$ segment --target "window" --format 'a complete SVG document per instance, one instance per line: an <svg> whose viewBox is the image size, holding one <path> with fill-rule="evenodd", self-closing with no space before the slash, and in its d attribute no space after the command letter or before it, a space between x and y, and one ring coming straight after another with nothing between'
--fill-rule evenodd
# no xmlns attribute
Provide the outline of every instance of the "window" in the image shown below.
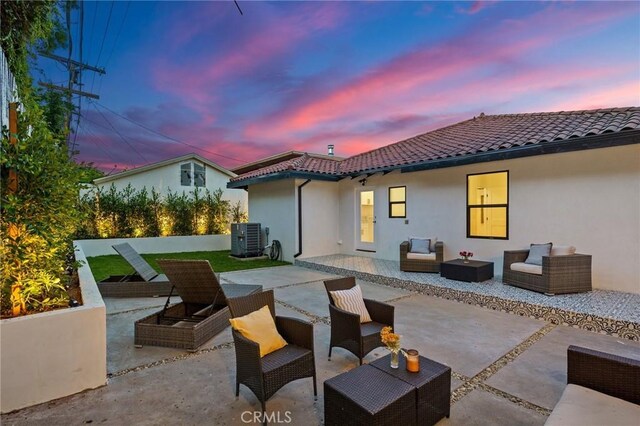
<svg viewBox="0 0 640 426"><path fill-rule="evenodd" d="M475 238L508 239L508 171L502 171L467 175L467 238Z"/></svg>
<svg viewBox="0 0 640 426"><path fill-rule="evenodd" d="M389 218L406 218L406 189L405 185L400 187L389 187Z"/></svg>
<svg viewBox="0 0 640 426"><path fill-rule="evenodd" d="M206 170L204 165L192 162L187 163L180 164L180 177L182 186L191 186L202 187L206 186L205 170Z"/></svg>

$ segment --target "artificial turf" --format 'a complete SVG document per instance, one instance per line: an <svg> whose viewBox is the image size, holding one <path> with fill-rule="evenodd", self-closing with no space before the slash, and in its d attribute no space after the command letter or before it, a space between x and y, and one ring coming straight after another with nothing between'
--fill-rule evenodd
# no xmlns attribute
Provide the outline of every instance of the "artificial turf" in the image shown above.
<svg viewBox="0 0 640 426"><path fill-rule="evenodd" d="M290 263L282 261L273 261L269 259L241 260L229 257L230 251L227 250L223 251L212 251L168 253L140 254L154 269L160 273L162 272L155 259L205 259L209 261L214 271L218 273L249 269L289 265ZM134 272L131 266L119 255L104 255L106 256L88 257L87 259L96 281L100 281L112 275L125 275Z"/></svg>

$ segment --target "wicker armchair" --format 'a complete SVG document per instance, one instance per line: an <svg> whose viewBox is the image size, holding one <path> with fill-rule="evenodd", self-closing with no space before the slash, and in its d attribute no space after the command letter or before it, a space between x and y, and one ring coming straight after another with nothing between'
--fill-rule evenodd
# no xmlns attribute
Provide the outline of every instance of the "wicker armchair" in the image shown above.
<svg viewBox="0 0 640 426"><path fill-rule="evenodd" d="M442 241L436 241L435 248L436 260L408 259L407 254L409 251L409 241L405 241L400 244L400 270L407 272L427 272L440 273L440 265L443 261L443 253L444 245Z"/></svg>
<svg viewBox="0 0 640 426"><path fill-rule="evenodd" d="M578 254L555 256L542 256L542 275L512 270L511 264L525 261L529 254L529 250L504 251L503 274L502 279L503 283L550 295L592 291L591 265L592 255Z"/></svg>
<svg viewBox="0 0 640 426"><path fill-rule="evenodd" d="M628 358L572 345L568 347L567 372L567 384L580 386L633 404L640 405L640 360ZM620 415L619 406L608 406L597 401L592 404L588 401L582 401L581 406L577 406L575 401L576 389L572 389L568 386L545 424L550 426L565 425L569 421L576 424L597 424L604 420L609 424L615 424L616 420L610 418L607 411L615 411ZM632 424L636 424L640 411L640 407L634 410L636 415L631 414ZM593 416L600 416L607 419L597 418Z"/></svg>
<svg viewBox="0 0 640 426"><path fill-rule="evenodd" d="M239 396L239 388L241 383L248 387L261 402L263 414L266 423L266 402L275 392L288 383L301 378L313 377L313 384L314 396L317 397L316 373L315 366L313 324L297 319L275 315L274 297L273 290L236 298L229 298L227 301L232 317L241 317L268 305L275 321L277 330L288 343L285 347L268 354L261 358L259 345L255 342L246 338L240 333L232 329L235 346L236 362L236 396Z"/></svg>
<svg viewBox="0 0 640 426"><path fill-rule="evenodd" d="M329 354L330 361L333 347L340 347L348 350L358 357L362 366L364 356L374 349L383 345L379 333L384 326L394 326L394 306L369 299L364 299L365 305L373 321L361 324L359 315L351 313L336 307L329 292L349 289L355 286L356 282L354 276L323 281L330 301L329 307L331 322L331 334Z"/></svg>

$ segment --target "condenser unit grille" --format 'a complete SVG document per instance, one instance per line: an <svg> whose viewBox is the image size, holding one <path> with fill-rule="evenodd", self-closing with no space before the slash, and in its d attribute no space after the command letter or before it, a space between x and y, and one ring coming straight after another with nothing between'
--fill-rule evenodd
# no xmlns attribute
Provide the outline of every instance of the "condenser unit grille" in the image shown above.
<svg viewBox="0 0 640 426"><path fill-rule="evenodd" d="M235 223L231 225L231 255L239 257L250 257L262 255L261 233L261 227L260 223Z"/></svg>

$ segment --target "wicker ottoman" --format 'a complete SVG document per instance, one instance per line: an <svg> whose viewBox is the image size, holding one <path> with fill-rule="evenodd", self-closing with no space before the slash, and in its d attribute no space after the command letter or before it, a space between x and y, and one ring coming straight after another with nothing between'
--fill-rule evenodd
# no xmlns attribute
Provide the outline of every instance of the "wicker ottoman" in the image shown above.
<svg viewBox="0 0 640 426"><path fill-rule="evenodd" d="M330 379L324 382L324 402L325 426L338 425L343 426L358 425L365 426L388 425L416 425L416 411L414 391L414 387L407 383L370 365L364 365Z"/></svg>
<svg viewBox="0 0 640 426"><path fill-rule="evenodd" d="M423 426L430 426L435 424L444 417L450 417L450 410L451 368L430 359L420 356L420 371L416 373L406 371L406 362L404 356L399 356L399 368L395 369L390 368L390 354L371 363L370 365L411 385L415 390L417 417L417 424Z"/></svg>

